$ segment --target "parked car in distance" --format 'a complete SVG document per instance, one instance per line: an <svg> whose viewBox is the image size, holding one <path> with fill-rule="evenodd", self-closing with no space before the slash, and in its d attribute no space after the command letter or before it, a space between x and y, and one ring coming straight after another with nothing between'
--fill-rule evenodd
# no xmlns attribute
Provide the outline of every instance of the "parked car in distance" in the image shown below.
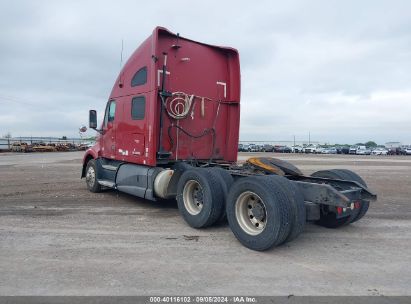
<svg viewBox="0 0 411 304"><path fill-rule="evenodd" d="M262 151L262 147L261 145L253 144L239 144L238 149L239 152L260 152Z"/></svg>
<svg viewBox="0 0 411 304"><path fill-rule="evenodd" d="M322 148L321 153L324 154L337 154L337 149L334 147L328 147L326 148Z"/></svg>
<svg viewBox="0 0 411 304"><path fill-rule="evenodd" d="M369 150L366 146L360 145L358 146L354 146L350 147L349 154L365 155L369 155L371 154L371 150Z"/></svg>
<svg viewBox="0 0 411 304"><path fill-rule="evenodd" d="M350 147L348 146L344 146L339 148L340 150L340 151L339 153L337 148L337 153L340 154L349 154Z"/></svg>
<svg viewBox="0 0 411 304"><path fill-rule="evenodd" d="M260 147L258 145L254 144L250 144L248 148L248 151L251 152L258 152L260 151Z"/></svg>
<svg viewBox="0 0 411 304"><path fill-rule="evenodd" d="M269 144L265 144L262 148L262 152L273 152L274 150L274 146L273 146Z"/></svg>
<svg viewBox="0 0 411 304"><path fill-rule="evenodd" d="M257 145L257 152L264 152L264 145Z"/></svg>
<svg viewBox="0 0 411 304"><path fill-rule="evenodd" d="M292 149L290 147L286 146L277 146L279 147L275 147L275 152L284 153L291 153L292 151Z"/></svg>
<svg viewBox="0 0 411 304"><path fill-rule="evenodd" d="M314 145L307 145L309 146L305 146L303 149L303 152L306 153L317 153L317 151L318 147Z"/></svg>
<svg viewBox="0 0 411 304"><path fill-rule="evenodd" d="M384 148L377 148L371 151L372 156L373 155L386 155L388 154L388 150L387 150Z"/></svg>
<svg viewBox="0 0 411 304"><path fill-rule="evenodd" d="M291 153L292 149L290 147L279 145L275 145L274 148L274 152L279 153Z"/></svg>
<svg viewBox="0 0 411 304"><path fill-rule="evenodd" d="M399 155L407 155L406 149L410 147L402 147L400 148L399 149Z"/></svg>
<svg viewBox="0 0 411 304"><path fill-rule="evenodd" d="M293 146L291 147L292 151L292 153L302 153L303 151L303 147L298 145Z"/></svg>
<svg viewBox="0 0 411 304"><path fill-rule="evenodd" d="M408 147L404 149L406 155L411 155L411 147Z"/></svg>
<svg viewBox="0 0 411 304"><path fill-rule="evenodd" d="M392 147L394 148L389 148L388 151L388 155L405 155L406 153L405 149L400 148L398 147L396 148Z"/></svg>
<svg viewBox="0 0 411 304"><path fill-rule="evenodd" d="M369 155L371 154L371 150L366 147L367 146L358 146L356 153L358 155Z"/></svg>
<svg viewBox="0 0 411 304"><path fill-rule="evenodd" d="M357 146L351 146L349 149L349 154L356 154L357 148Z"/></svg>
<svg viewBox="0 0 411 304"><path fill-rule="evenodd" d="M249 152L250 150L250 146L247 144L240 144L239 147L239 152Z"/></svg>

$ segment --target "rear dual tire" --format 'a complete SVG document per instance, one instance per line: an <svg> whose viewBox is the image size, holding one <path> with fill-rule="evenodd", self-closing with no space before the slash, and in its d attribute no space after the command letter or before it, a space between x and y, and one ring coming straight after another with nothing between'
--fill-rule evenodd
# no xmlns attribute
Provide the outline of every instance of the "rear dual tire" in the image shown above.
<svg viewBox="0 0 411 304"><path fill-rule="evenodd" d="M202 228L210 226L214 224L224 216L226 192L224 187L228 187L229 181L225 181L220 173L214 168L205 169L203 168L187 168L180 178L177 187L177 202L179 211L186 222L193 228Z"/></svg>
<svg viewBox="0 0 411 304"><path fill-rule="evenodd" d="M228 195L230 189L234 182L234 180L230 173L226 170L222 168L218 167L214 167L205 169L209 172L220 182L221 190L223 193L223 207L222 212L217 222L222 222L226 221L226 199Z"/></svg>
<svg viewBox="0 0 411 304"><path fill-rule="evenodd" d="M224 216L225 208L229 225L237 239L245 246L254 250L263 251L290 241L296 238L303 230L305 225L306 213L303 197L296 185L284 177L275 175L241 178L234 183L230 174L222 168L192 168L185 171L180 178L177 188L177 202L180 212L184 219L191 227L200 228L211 226Z"/></svg>
<svg viewBox="0 0 411 304"><path fill-rule="evenodd" d="M231 229L238 240L246 247L253 250L263 251L282 244L295 238L303 231L305 223L305 211L304 200L295 185L285 178L277 175L271 175L269 176L263 176L242 178L234 183L229 192L227 199L227 218Z"/></svg>

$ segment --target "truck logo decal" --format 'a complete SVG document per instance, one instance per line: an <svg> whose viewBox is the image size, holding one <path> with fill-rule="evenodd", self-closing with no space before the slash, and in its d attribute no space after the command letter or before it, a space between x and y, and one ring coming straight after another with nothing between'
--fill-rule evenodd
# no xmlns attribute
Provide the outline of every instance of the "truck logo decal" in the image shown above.
<svg viewBox="0 0 411 304"><path fill-rule="evenodd" d="M118 149L119 154L120 154L124 156L128 156L128 150L126 150Z"/></svg>

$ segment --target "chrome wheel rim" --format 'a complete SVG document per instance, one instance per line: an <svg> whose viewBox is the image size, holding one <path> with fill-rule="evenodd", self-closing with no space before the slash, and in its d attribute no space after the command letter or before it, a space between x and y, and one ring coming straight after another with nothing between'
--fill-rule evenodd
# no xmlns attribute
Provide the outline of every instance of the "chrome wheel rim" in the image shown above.
<svg viewBox="0 0 411 304"><path fill-rule="evenodd" d="M94 186L95 182L95 171L93 167L91 165L88 169L86 176L86 181L89 187L92 188Z"/></svg>
<svg viewBox="0 0 411 304"><path fill-rule="evenodd" d="M201 186L197 181L193 180L190 180L186 182L186 183L183 190L183 200L185 208L191 215L196 215L200 213L203 207L203 190Z"/></svg>
<svg viewBox="0 0 411 304"><path fill-rule="evenodd" d="M267 220L267 213L265 204L261 198L255 193L250 191L245 191L239 195L236 201L235 206L235 213L236 219L242 230L251 235L257 235L263 232L266 226Z"/></svg>

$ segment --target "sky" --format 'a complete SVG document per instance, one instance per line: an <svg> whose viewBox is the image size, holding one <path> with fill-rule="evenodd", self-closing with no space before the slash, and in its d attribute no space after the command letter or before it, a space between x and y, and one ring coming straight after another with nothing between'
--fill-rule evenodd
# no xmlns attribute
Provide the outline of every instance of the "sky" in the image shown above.
<svg viewBox="0 0 411 304"><path fill-rule="evenodd" d="M241 117L240 140L294 140L308 140L308 133L313 141L336 143L354 143L372 140L382 144L388 141L399 141L405 144L411 143L411 1L325 1L178 1L37 1L1 0L0 6L0 137L9 132L13 136L59 136L78 137L78 127L88 124L88 109L96 109L101 115L120 69L121 44L124 40L123 63L156 26L163 26L184 37L211 44L230 46L239 50L241 65ZM93 136L96 132L89 130L86 134Z"/></svg>

